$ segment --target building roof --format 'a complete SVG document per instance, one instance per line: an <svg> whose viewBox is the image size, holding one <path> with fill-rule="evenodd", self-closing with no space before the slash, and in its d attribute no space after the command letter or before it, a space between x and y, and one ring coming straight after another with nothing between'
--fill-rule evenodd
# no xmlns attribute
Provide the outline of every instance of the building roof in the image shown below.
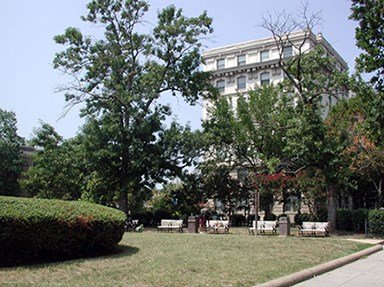
<svg viewBox="0 0 384 287"><path fill-rule="evenodd" d="M240 53L245 53L248 51L255 50L255 48L264 49L276 47L275 39L271 36L269 37L233 44L215 48L209 49L202 52L202 58L206 59L214 57L223 57L235 53L242 54ZM343 65L345 69L348 69L348 66L346 62L341 56L324 37L322 33L315 34L311 32L309 38L314 44L322 44L329 52ZM306 31L298 31L292 32L289 36L290 40L293 41L298 40L304 37Z"/></svg>

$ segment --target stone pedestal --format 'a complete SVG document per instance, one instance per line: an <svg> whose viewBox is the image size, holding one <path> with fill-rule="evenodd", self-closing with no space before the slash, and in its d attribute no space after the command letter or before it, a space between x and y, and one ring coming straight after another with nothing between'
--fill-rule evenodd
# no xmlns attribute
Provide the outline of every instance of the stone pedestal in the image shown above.
<svg viewBox="0 0 384 287"><path fill-rule="evenodd" d="M280 217L279 222L279 235L282 236L289 236L290 234L290 222L289 217Z"/></svg>
<svg viewBox="0 0 384 287"><path fill-rule="evenodd" d="M191 233L198 233L199 222L198 217L199 216L189 216L188 219L188 232Z"/></svg>

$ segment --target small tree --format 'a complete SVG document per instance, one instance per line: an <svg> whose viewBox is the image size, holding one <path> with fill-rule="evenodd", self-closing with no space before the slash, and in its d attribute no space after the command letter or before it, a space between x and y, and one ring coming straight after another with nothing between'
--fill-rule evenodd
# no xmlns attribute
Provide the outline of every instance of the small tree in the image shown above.
<svg viewBox="0 0 384 287"><path fill-rule="evenodd" d="M46 198L68 199L75 200L80 198L84 187L84 180L86 174L80 151L80 143L76 139L64 140L49 124L43 123L41 127L35 131L35 135L30 142L37 150L33 158L33 166L26 171L23 178L20 183L27 193L31 196Z"/></svg>
<svg viewBox="0 0 384 287"><path fill-rule="evenodd" d="M25 164L22 155L21 147L24 143L23 139L17 135L17 128L16 126L17 122L15 113L0 109L0 195L15 195L19 194L19 189L18 180Z"/></svg>

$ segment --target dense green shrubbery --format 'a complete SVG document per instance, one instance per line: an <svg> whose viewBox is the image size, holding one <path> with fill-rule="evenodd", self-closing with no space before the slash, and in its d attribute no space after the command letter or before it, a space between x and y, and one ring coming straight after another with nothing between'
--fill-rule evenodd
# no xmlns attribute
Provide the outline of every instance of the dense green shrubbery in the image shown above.
<svg viewBox="0 0 384 287"><path fill-rule="evenodd" d="M384 210L380 210L376 209L377 210L370 210L369 213L368 217L369 223L369 233L373 235L380 236L384 236Z"/></svg>
<svg viewBox="0 0 384 287"><path fill-rule="evenodd" d="M244 215L240 214L233 214L231 218L231 226L244 226L242 225L246 224L246 217Z"/></svg>
<svg viewBox="0 0 384 287"><path fill-rule="evenodd" d="M353 223L354 230L355 232L364 233L365 231L365 223L367 219L368 221L369 211L368 209L360 208L361 209L354 210L353 219L354 217L354 225Z"/></svg>
<svg viewBox="0 0 384 287"><path fill-rule="evenodd" d="M337 212L336 228L337 230L352 231L353 229L353 210L347 209L338 209Z"/></svg>
<svg viewBox="0 0 384 287"><path fill-rule="evenodd" d="M365 231L365 222L368 218L369 209L358 209L354 210L344 209L338 209L337 212L337 216L336 229L340 230L357 232L362 233L366 232Z"/></svg>
<svg viewBox="0 0 384 287"><path fill-rule="evenodd" d="M277 220L279 218L275 215L277 214L272 213L268 213L270 214L266 214L264 217L264 220L273 221Z"/></svg>
<svg viewBox="0 0 384 287"><path fill-rule="evenodd" d="M125 214L117 210L99 205L83 202L9 197L0 197L0 263L7 264L26 260L45 259L64 259L77 257L110 250L117 246L124 232Z"/></svg>

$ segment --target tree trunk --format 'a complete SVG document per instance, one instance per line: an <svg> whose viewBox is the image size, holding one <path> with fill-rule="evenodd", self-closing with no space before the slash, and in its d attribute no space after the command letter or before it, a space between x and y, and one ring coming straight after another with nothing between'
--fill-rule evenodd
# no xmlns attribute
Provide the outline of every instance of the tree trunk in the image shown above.
<svg viewBox="0 0 384 287"><path fill-rule="evenodd" d="M327 186L327 206L328 220L330 228L330 233L332 233L335 231L336 227L337 207L337 193L335 187L333 183L328 183Z"/></svg>
<svg viewBox="0 0 384 287"><path fill-rule="evenodd" d="M122 190L120 191L119 200L119 209L122 211L128 216L128 207L127 192L126 190Z"/></svg>
<svg viewBox="0 0 384 287"><path fill-rule="evenodd" d="M119 185L120 192L119 197L119 209L125 213L128 217L128 184L130 160L129 145L129 139L127 134L127 130L129 126L130 122L129 115L122 113L120 120L121 145L122 149L120 174Z"/></svg>
<svg viewBox="0 0 384 287"><path fill-rule="evenodd" d="M378 205L380 205L376 208L381 208L383 205L383 201L382 186L382 180L381 177L379 181L378 192Z"/></svg>

